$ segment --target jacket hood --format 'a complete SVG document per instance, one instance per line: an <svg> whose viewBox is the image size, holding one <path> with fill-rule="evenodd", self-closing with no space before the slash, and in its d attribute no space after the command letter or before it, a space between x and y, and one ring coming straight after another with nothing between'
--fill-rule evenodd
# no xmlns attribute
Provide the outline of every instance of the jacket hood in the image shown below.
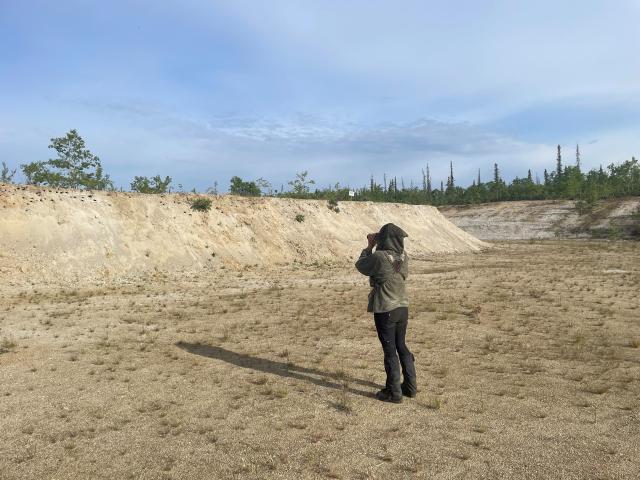
<svg viewBox="0 0 640 480"><path fill-rule="evenodd" d="M391 223L390 223L383 226L378 233L377 244L377 249L382 250L388 250L401 255L404 251L404 238L408 237L407 233L399 227Z"/></svg>

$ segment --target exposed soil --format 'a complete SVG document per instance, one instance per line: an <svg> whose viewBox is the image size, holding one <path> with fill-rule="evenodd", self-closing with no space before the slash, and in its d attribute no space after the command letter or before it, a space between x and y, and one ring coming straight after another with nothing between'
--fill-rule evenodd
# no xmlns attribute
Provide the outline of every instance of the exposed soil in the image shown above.
<svg viewBox="0 0 640 480"><path fill-rule="evenodd" d="M0 184L0 279L26 278L37 282L66 280L72 284L88 279L111 281L127 276L157 272L208 272L215 275L225 268L238 268L246 265L283 266L296 262L309 263L350 263L354 251L364 246L366 234L378 230L383 223L394 222L408 231L410 247L414 256L441 253L477 251L488 246L452 224L433 207L363 202L340 202L336 212L324 201L224 196L206 196L213 201L211 210L204 212L192 210L190 200L201 196L181 194L161 195L52 189Z"/></svg>
<svg viewBox="0 0 640 480"><path fill-rule="evenodd" d="M68 284L16 278L0 287L0 477L4 479L91 478L240 478L272 479L338 478L635 479L640 469L640 256L639 242L548 241L499 244L488 251L414 259L411 265L409 346L416 354L420 393L398 405L382 404L371 397L384 381L381 351L370 316L365 313L367 281L348 265L300 265L247 267L240 269L152 275L131 281Z"/></svg>
<svg viewBox="0 0 640 480"><path fill-rule="evenodd" d="M440 207L439 210L453 223L467 232L482 240L516 240L566 238L631 238L640 239L640 198L632 197L625 199L617 199L598 202L591 211L579 211L576 207L576 202L563 200L501 202L476 205L452 206Z"/></svg>

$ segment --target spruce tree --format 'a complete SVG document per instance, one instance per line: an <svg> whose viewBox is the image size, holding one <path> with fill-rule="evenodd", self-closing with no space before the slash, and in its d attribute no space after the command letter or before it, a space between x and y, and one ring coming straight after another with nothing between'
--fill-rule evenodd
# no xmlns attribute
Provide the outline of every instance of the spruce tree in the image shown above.
<svg viewBox="0 0 640 480"><path fill-rule="evenodd" d="M16 172L16 169L10 170L9 168L3 160L2 165L2 169L0 173L0 183L13 183L13 178Z"/></svg>
<svg viewBox="0 0 640 480"><path fill-rule="evenodd" d="M450 163L450 185L449 185L452 189L455 185L453 171L452 160Z"/></svg>
<svg viewBox="0 0 640 480"><path fill-rule="evenodd" d="M491 189L493 193L493 197L494 201L498 201L502 199L502 179L501 181L498 165L497 163L494 163L494 180L492 186L491 184Z"/></svg>
<svg viewBox="0 0 640 480"><path fill-rule="evenodd" d="M561 147L559 144L557 147L557 159L556 172L556 176L559 180L562 176L563 170L562 168L562 164Z"/></svg>

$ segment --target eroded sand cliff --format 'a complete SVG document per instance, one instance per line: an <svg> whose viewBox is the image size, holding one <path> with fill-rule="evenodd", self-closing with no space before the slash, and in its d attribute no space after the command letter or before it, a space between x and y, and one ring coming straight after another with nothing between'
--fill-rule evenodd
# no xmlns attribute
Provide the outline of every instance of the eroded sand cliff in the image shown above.
<svg viewBox="0 0 640 480"><path fill-rule="evenodd" d="M397 223L409 233L408 250L414 257L427 254L478 251L487 245L455 226L433 207L379 203L341 202L339 214L329 209L326 201L220 196L209 196L213 202L210 212L199 212L191 209L189 200L195 195L177 194L157 195L111 192L98 192L52 189L0 184L0 275L6 277L26 275L31 278L110 278L130 274L167 270L236 268L245 265L279 265L295 263L352 261L365 244L365 235L388 222ZM296 221L296 215L304 215L304 221Z"/></svg>

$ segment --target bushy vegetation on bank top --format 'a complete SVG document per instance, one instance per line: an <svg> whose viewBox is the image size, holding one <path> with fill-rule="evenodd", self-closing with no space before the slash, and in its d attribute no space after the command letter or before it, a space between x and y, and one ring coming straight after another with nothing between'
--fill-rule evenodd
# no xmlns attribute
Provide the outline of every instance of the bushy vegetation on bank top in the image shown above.
<svg viewBox="0 0 640 480"><path fill-rule="evenodd" d="M58 157L43 161L38 161L21 165L22 171L28 184L42 185L65 188L102 190L115 188L108 175L104 175L100 159L85 147L85 143L76 130L72 129L64 137L52 138L49 148L56 151Z"/></svg>
<svg viewBox="0 0 640 480"><path fill-rule="evenodd" d="M142 193L165 193L169 191L172 180L169 176L166 176L164 180L159 174L151 178L140 176L135 176L131 184L131 191Z"/></svg>
<svg viewBox="0 0 640 480"><path fill-rule="evenodd" d="M450 164L450 173L445 184L433 185L428 165L422 172L421 185L406 185L402 178L384 174L382 184L370 177L368 186L355 189L338 185L322 189L315 188L315 183L306 171L297 173L295 178L287 184L288 188L273 189L270 183L262 178L248 182L237 176L231 178L229 188L231 194L246 196L271 196L316 199L325 199L332 210L339 211L337 201L353 200L437 205L471 204L515 200L569 199L577 200L577 209L588 212L598 200L640 195L640 166L636 158L585 172L581 168L579 147L576 147L575 158L570 165L563 164L561 146L557 147L556 167L550 171L544 170L543 178L533 178L531 170L507 183L501 176L499 166L494 163L492 179L484 182L479 173L471 185L465 188L456 184L453 164ZM114 184L103 171L100 159L86 148L85 143L76 130L70 130L65 136L51 139L50 148L56 151L57 158L20 165L27 184L66 188L114 190ZM143 193L162 193L171 192L172 177L157 175L153 177L135 176L130 185L131 190ZM11 183L16 172L3 163L0 172L0 182ZM206 192L217 194L217 182Z"/></svg>
<svg viewBox="0 0 640 480"><path fill-rule="evenodd" d="M296 198L327 199L330 206L337 207L337 201L355 200L381 202L393 202L413 204L426 204L435 206L484 203L490 202L524 200L564 199L577 200L578 210L589 211L598 200L621 197L640 196L640 165L636 157L618 164L611 163L606 169L602 167L583 172L580 163L579 148L576 148L576 162L572 165L563 165L561 147L558 146L556 168L550 172L545 169L543 177L534 179L530 169L524 177L517 177L508 183L502 179L498 165L494 164L492 180L482 182L479 174L472 184L466 188L456 185L453 164L450 164L450 172L446 184L442 181L439 186L433 186L428 166L422 173L422 185L418 186L414 185L406 186L403 180L396 177L383 176L383 183L377 183L372 176L368 187L353 189L336 184L334 188L312 189L313 181L308 178L307 172L298 173L296 179L289 183L291 190L276 192L275 196Z"/></svg>

